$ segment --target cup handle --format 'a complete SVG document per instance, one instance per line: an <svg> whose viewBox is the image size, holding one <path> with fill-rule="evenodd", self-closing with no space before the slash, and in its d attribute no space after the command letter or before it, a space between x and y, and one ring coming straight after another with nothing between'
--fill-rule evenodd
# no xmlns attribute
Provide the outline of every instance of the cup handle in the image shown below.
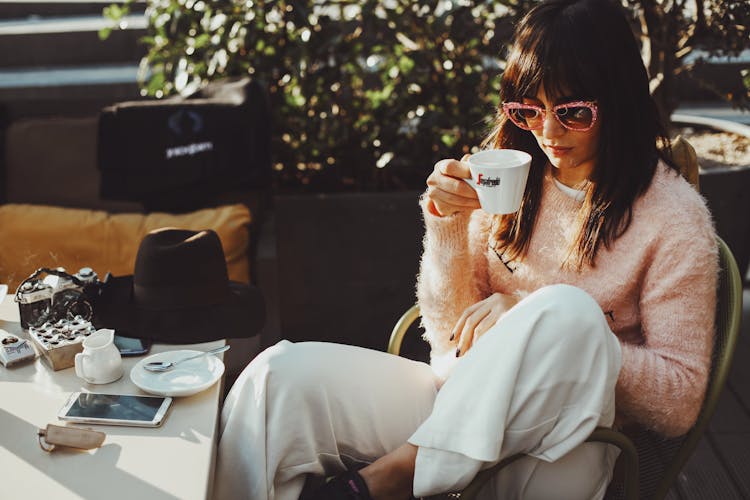
<svg viewBox="0 0 750 500"><path fill-rule="evenodd" d="M85 371L83 367L83 363L86 355L82 353L76 353L74 361L75 372L78 377L88 381L88 377L86 376Z"/></svg>

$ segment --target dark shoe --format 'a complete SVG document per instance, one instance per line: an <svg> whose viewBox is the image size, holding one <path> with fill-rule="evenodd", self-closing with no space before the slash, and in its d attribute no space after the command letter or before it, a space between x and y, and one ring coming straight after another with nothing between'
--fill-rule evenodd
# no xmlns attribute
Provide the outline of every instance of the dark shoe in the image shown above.
<svg viewBox="0 0 750 500"><path fill-rule="evenodd" d="M333 478L315 492L312 497L312 500L373 500L365 482L357 471L350 470Z"/></svg>

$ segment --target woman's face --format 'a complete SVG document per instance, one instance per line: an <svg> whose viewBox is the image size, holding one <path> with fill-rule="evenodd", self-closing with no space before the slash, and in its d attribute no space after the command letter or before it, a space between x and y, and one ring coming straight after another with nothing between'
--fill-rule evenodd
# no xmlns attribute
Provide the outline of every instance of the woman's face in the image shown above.
<svg viewBox="0 0 750 500"><path fill-rule="evenodd" d="M545 118L543 127L531 131L552 165L556 169L553 173L557 179L567 185L574 187L588 179L593 170L596 159L601 120L597 119L592 128L586 131L578 131L566 129L554 116L552 109L555 105L577 100L572 98L560 98L553 101L546 96L544 89L541 85L536 96L523 98L523 103L540 105L546 109Z"/></svg>

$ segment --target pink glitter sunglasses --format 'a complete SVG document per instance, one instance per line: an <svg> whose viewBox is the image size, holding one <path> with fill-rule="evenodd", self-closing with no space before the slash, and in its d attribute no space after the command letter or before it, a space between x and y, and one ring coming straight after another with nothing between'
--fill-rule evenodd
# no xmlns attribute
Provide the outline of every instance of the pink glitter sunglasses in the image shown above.
<svg viewBox="0 0 750 500"><path fill-rule="evenodd" d="M596 103L591 101L576 101L557 105L552 108L553 115L562 126L567 129L581 132L590 130L596 122L598 108ZM546 117L546 109L541 106L516 102L506 102L501 105L504 112L515 125L524 130L536 130L542 128Z"/></svg>

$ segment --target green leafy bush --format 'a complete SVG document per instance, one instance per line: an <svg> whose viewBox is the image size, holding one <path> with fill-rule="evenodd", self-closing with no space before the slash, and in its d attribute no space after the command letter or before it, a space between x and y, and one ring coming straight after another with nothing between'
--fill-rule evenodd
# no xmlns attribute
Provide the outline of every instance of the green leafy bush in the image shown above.
<svg viewBox="0 0 750 500"><path fill-rule="evenodd" d="M420 189L437 159L459 157L477 147L486 134L496 107L505 46L511 37L513 22L536 1L526 0L148 0L149 35L143 40L148 50L141 67L144 94L160 98L176 93L188 94L207 80L251 74L267 86L274 118L272 151L277 189L322 191ZM700 67L703 57L688 63L688 55L698 47L710 54L735 54L749 46L750 3L745 0L621 0L632 15L633 27L642 42L644 60L652 75L652 90L665 117L677 106L673 80ZM116 20L124 16L133 0L105 9L105 15ZM725 96L740 104L748 102L745 90Z"/></svg>
<svg viewBox="0 0 750 500"><path fill-rule="evenodd" d="M493 116L497 103L503 44L509 37L513 11L496 1L456 1L450 2L395 0L335 1L331 0L248 0L243 2L190 0L155 0L148 3L149 35L144 41L149 51L142 64L143 94L158 97L193 91L206 80L249 74L267 86L274 115L272 149L277 187L320 191L421 189L436 160L446 157L458 157L476 147L488 131L488 119ZM111 14L122 16L125 9L119 8Z"/></svg>

